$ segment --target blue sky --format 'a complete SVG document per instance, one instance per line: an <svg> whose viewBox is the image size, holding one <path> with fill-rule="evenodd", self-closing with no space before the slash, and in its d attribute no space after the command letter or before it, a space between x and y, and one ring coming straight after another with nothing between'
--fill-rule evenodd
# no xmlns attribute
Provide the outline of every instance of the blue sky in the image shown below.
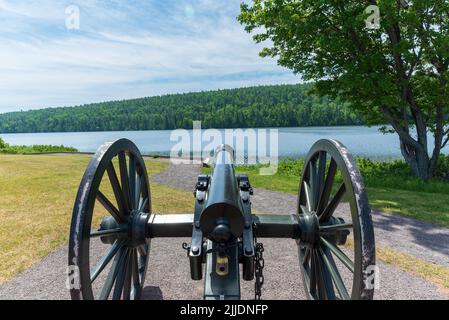
<svg viewBox="0 0 449 320"><path fill-rule="evenodd" d="M241 0L131 0L127 1L111 0L0 0L0 113L16 110L81 104L93 102L141 97L170 93L229 88L265 84L295 83L301 81L292 72L281 67L272 59L263 59L258 56L261 46L256 44L236 20ZM66 8L72 4L80 9L80 30L70 30L66 28Z"/></svg>

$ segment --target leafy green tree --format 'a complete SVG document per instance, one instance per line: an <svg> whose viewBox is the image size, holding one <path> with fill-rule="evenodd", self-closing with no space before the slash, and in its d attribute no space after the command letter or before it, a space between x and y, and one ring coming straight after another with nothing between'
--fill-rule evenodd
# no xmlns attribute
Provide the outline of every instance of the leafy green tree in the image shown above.
<svg viewBox="0 0 449 320"><path fill-rule="evenodd" d="M331 100L314 95L308 95L311 85L287 85L255 87L195 93L167 95L160 97L154 97L92 104L74 107L55 108L0 114L0 133L91 131L151 130L162 129L191 128L194 120L202 120L204 128L226 128L249 127L284 126L337 125L347 125L362 124L361 119L341 102L337 100L327 107ZM311 119L308 115L311 110L317 110L317 115ZM345 112L337 113L342 108Z"/></svg>
<svg viewBox="0 0 449 320"><path fill-rule="evenodd" d="M449 72L449 2L445 0L424 0L416 1L394 0L253 0L250 4L242 3L239 20L248 32L255 32L254 38L256 42L271 41L267 48L262 49L261 56L278 57L279 64L291 69L306 80L315 80L318 94L341 98L349 103L351 108L363 114L368 124L377 123L389 123L399 136L402 154L416 176L426 180L433 176L442 148L449 142ZM380 21L375 21L377 8L380 13ZM433 145L428 136L428 132L432 135Z"/></svg>
<svg viewBox="0 0 449 320"><path fill-rule="evenodd" d="M1 137L0 140L0 150L3 149L5 149L9 147L9 146Z"/></svg>

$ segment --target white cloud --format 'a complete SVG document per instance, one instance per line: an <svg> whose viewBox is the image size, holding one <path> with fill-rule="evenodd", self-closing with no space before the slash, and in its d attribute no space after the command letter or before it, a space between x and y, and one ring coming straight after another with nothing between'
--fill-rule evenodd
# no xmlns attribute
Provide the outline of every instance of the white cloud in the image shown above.
<svg viewBox="0 0 449 320"><path fill-rule="evenodd" d="M150 6L145 14L127 2L109 1L116 5L108 7L99 1L72 1L81 7L81 29L78 33L56 28L64 22L54 12L64 11L67 1L28 1L21 5L12 5L12 1L0 0L0 15L6 16L10 24L20 28L14 31L0 28L0 112L16 109L78 104L113 99L120 99L169 93L276 83L297 82L297 77L277 66L275 61L258 57L260 48L233 18L238 9L238 1L230 2L235 6L225 5L220 1L203 0L197 1L178 1L173 4L174 8L160 8L161 3ZM22 34L20 29L29 30L31 25L37 28L30 34ZM141 22L150 17L155 21Z"/></svg>

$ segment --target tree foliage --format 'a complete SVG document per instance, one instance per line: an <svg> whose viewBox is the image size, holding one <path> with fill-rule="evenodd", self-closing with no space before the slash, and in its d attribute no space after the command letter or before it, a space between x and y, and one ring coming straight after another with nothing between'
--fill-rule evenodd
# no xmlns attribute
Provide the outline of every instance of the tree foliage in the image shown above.
<svg viewBox="0 0 449 320"><path fill-rule="evenodd" d="M162 129L191 128L193 120L201 120L205 128L277 127L300 126L321 126L362 124L361 119L337 99L306 94L313 86L305 84L298 85L266 86L206 92L170 95L130 100L109 102L74 107L56 108L10 113L0 115L0 133L48 132L105 131L147 130Z"/></svg>
<svg viewBox="0 0 449 320"><path fill-rule="evenodd" d="M416 176L427 179L433 175L442 149L449 141L449 71L449 2L445 0L424 0L416 1L394 0L253 0L251 4L242 4L239 19L249 33L256 31L254 38L258 43L270 39L270 45L261 52L262 56L277 57L280 65L287 67L302 75L304 79L317 81L316 89L319 94L339 97L348 102L352 109L362 113L368 123L390 123L400 138L402 154ZM380 9L380 29L367 28L367 20L372 12L365 10L374 5ZM429 149L428 132L432 133L435 147L429 156Z"/></svg>
<svg viewBox="0 0 449 320"><path fill-rule="evenodd" d="M63 146L63 145L58 146L48 145L43 145L21 146L12 146L8 144L0 137L0 154L4 153L7 154L19 154L42 153L46 153L69 152L78 152L77 148Z"/></svg>

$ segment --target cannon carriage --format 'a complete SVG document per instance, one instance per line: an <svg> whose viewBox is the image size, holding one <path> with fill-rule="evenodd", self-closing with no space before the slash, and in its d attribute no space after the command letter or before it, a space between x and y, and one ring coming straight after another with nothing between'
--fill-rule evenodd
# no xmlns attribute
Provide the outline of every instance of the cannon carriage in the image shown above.
<svg viewBox="0 0 449 320"><path fill-rule="evenodd" d="M367 195L356 163L343 144L333 140L321 140L314 145L306 158L302 174L299 180L297 211L283 214L254 215L251 210L252 187L248 176L235 173L235 153L229 146L220 146L215 152L211 174L200 174L195 186L193 213L170 215L153 214L149 180L144 160L136 146L130 140L122 139L102 146L91 160L81 182L73 211L69 247L69 270L77 269L78 284L72 286L71 299L137 299L141 297L147 270L151 270L151 238L191 238L190 244L182 244L187 253L191 279L204 281L204 300L240 300L240 281L255 281L255 299L260 299L264 280L263 274L264 262L262 239L267 238L290 238L297 249L304 288L308 298L321 300L372 299L374 292L372 268L375 264L374 235Z"/></svg>

